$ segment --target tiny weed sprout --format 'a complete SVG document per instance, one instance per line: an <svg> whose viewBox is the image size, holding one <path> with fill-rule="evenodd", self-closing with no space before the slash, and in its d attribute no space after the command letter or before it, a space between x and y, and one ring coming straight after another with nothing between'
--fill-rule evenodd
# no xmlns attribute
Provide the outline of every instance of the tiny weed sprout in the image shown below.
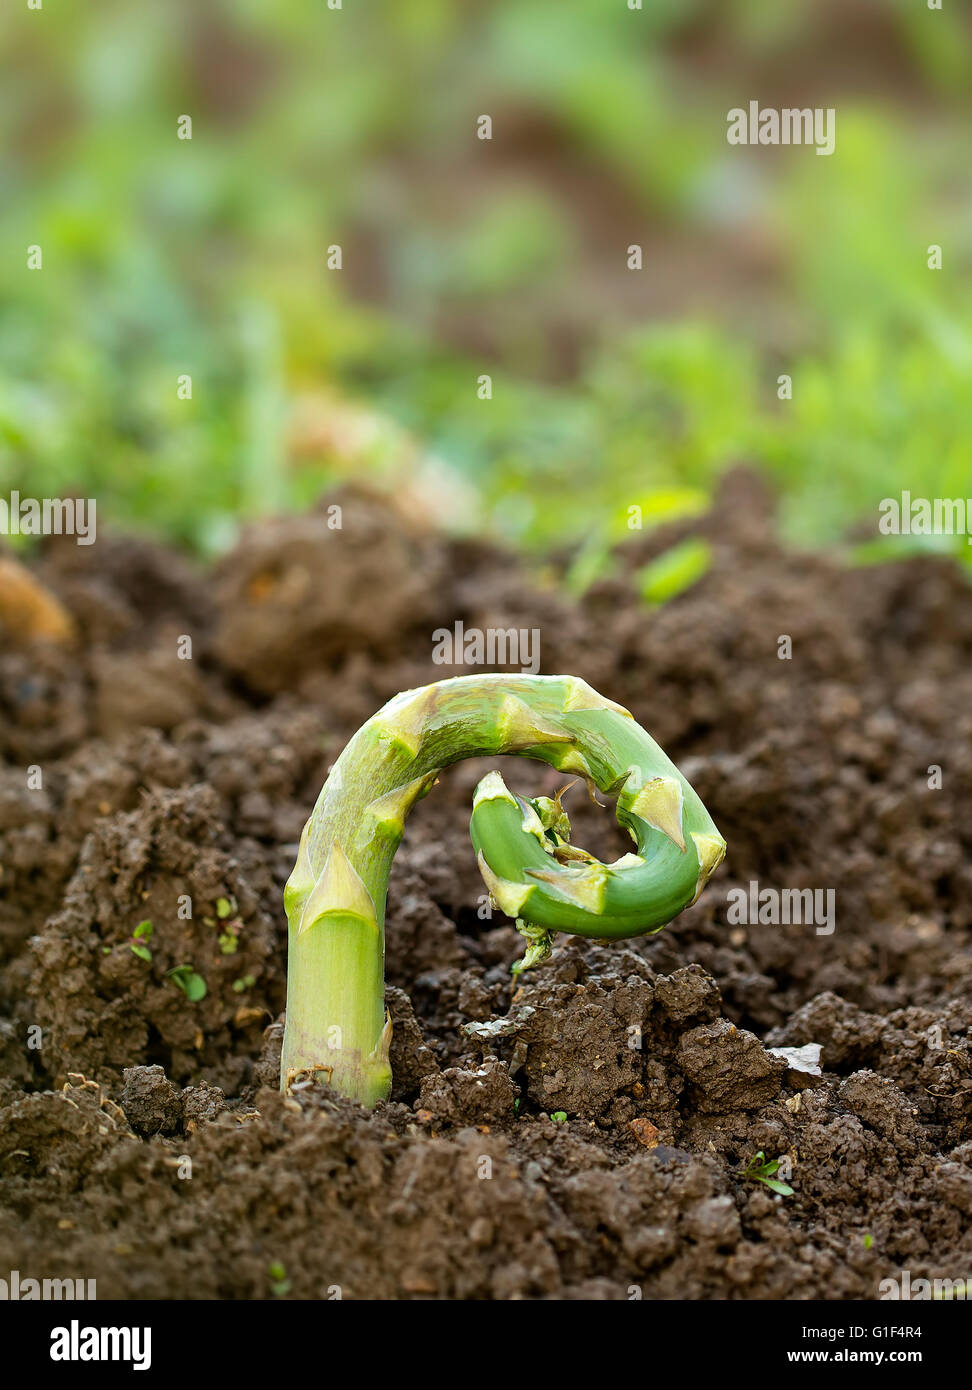
<svg viewBox="0 0 972 1390"><path fill-rule="evenodd" d="M145 943L153 934L154 929L153 924L150 920L144 920L136 926L129 943L131 951L139 958L150 963L152 958L151 951Z"/></svg>
<svg viewBox="0 0 972 1390"><path fill-rule="evenodd" d="M778 1194L785 1196L793 1195L794 1189L774 1176L780 1167L780 1159L766 1160L764 1151L759 1151L750 1158L743 1171L743 1176L752 1181L760 1182Z"/></svg>
<svg viewBox="0 0 972 1390"><path fill-rule="evenodd" d="M235 954L238 949L239 943L239 938L237 932L233 929L240 924L237 923L227 923L224 931L219 934L218 938L218 942L221 954L228 955Z"/></svg>
<svg viewBox="0 0 972 1390"><path fill-rule="evenodd" d="M167 972L168 976L191 1003L199 1002L206 996L207 987L204 979L187 964L183 964L173 968Z"/></svg>
<svg viewBox="0 0 972 1390"><path fill-rule="evenodd" d="M656 932L696 900L725 853L725 843L696 793L670 760L628 712L573 676L477 675L444 681L396 696L355 733L329 775L301 837L297 861L283 895L289 928L287 1010L281 1068L282 1089L317 1075L336 1090L371 1106L390 1094L390 1024L384 1013L384 914L389 871L412 806L430 791L442 769L465 758L516 754L536 759L616 799L616 817L634 841L634 851L607 865L569 841L570 826L559 797L527 800L510 791L495 770L482 779L474 794L470 833L481 873L493 903L514 920L529 944L517 972L549 956L553 933L564 932L607 941Z"/></svg>

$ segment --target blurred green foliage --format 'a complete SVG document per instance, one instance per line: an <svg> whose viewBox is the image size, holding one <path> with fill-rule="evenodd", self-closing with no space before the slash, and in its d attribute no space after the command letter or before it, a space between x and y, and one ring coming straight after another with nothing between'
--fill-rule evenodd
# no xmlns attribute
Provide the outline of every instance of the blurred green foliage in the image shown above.
<svg viewBox="0 0 972 1390"><path fill-rule="evenodd" d="M711 546L701 538L689 537L667 549L648 564L641 568L636 577L638 591L643 601L650 605L663 604L695 584L709 569L711 562Z"/></svg>
<svg viewBox="0 0 972 1390"><path fill-rule="evenodd" d="M897 0L775 6L755 0L648 0L640 13L619 0L506 0L476 8L441 0L324 4L105 0L97 8L45 0L43 11L10 12L0 104L0 487L46 497L69 488L98 498L104 515L208 551L229 544L239 518L308 503L325 484L350 475L420 496L445 524L543 549L567 540L584 542L573 587L589 583L634 503L667 520L673 495L696 509L726 465L745 459L763 467L779 485L785 534L810 545L874 535L880 498L898 493L972 496L972 201L967 154L972 44L966 16ZM748 102L837 106L837 153L732 149L725 144L725 111ZM645 245L645 270L627 270L627 246ZM479 114L493 116L493 141L475 140ZM175 138L180 114L193 116L193 141ZM43 271L27 270L27 246L43 247ZM929 244L943 245L943 270L927 269ZM192 401L177 398L180 374L192 374ZM777 377L792 377L792 401L777 398ZM343 269L327 269L330 245L342 245ZM493 399L478 399L476 381L490 374Z"/></svg>

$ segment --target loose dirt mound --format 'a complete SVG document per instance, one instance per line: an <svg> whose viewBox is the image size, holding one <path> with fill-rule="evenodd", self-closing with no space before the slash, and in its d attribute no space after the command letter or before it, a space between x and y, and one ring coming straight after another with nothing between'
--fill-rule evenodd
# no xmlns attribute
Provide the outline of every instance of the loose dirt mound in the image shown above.
<svg viewBox="0 0 972 1390"><path fill-rule="evenodd" d="M628 1297L873 1298L886 1275L964 1278L972 1269L972 595L958 570L945 560L853 571L776 548L766 500L748 474L733 474L699 529L715 547L710 575L666 608L648 612L635 600L631 572L683 532L656 533L619 551L613 577L573 605L501 552L423 533L368 496L343 495L343 529L331 529L329 510L254 527L211 579L153 545L109 537L90 549L52 545L35 570L78 621L80 644L63 650L4 649L0 664L0 1271L97 1278L99 1297ZM414 814L393 871L388 914L388 1003L395 1021L393 1100L372 1113L312 1090L284 1099L274 1090L285 982L285 924L279 902L302 822L344 740L394 692L462 672L431 663L433 628L540 628L542 671L572 671L629 708L685 770L728 840L728 860L699 903L657 938L608 948L564 938L553 959L513 988L509 971L522 943L504 918L480 919L483 890L466 832L472 789L486 762L455 767ZM763 887L835 890L836 930L727 921L727 890ZM574 798L575 839L598 852L622 846L610 815ZM558 777L541 765L510 758L500 765L518 791L551 793ZM785 1197L743 1173L757 1151L793 1170ZM819 1044L822 1076L768 1049ZM792 638L792 660L778 659L780 636Z"/></svg>

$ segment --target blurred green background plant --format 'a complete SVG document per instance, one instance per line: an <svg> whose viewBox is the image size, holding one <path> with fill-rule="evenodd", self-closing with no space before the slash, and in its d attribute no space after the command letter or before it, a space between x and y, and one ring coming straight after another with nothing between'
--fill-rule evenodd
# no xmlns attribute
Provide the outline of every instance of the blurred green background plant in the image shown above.
<svg viewBox="0 0 972 1390"><path fill-rule="evenodd" d="M810 546L866 542L861 558L902 551L875 541L879 500L907 488L919 496L972 496L972 184L968 160L972 27L957 3L930 12L922 0L648 0L636 11L623 0L495 0L480 6L448 0L345 0L341 11L299 0L212 0L104 0L96 7L45 0L42 11L7 11L0 105L0 488L44 497L68 490L97 497L105 518L212 553L231 542L241 518L305 505L333 480L363 476L408 498L447 527L500 537L537 553L567 541L596 546L622 534L629 505L643 505L647 522L699 509L721 470L741 460L763 467L779 489L784 535ZM835 106L837 152L727 146L726 111L753 98L765 106ZM43 271L27 270L27 246L43 247ZM644 247L644 269L628 270L628 246ZM475 138L479 115L492 116L493 140ZM181 114L192 115L193 140L176 139ZM192 375L192 400L177 398L177 377ZM931 243L943 246L943 269L926 266ZM792 377L792 400L777 399L777 377ZM492 376L492 400L477 397L480 375ZM328 269L330 245L342 246L343 268Z"/></svg>

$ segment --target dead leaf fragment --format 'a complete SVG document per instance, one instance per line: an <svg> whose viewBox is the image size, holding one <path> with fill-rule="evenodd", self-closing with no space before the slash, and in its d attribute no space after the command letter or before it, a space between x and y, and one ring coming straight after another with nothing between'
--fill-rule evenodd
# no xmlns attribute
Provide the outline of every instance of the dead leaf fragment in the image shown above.
<svg viewBox="0 0 972 1390"><path fill-rule="evenodd" d="M660 1131L649 1119L642 1117L638 1117L630 1122L628 1127L640 1143L650 1149L657 1147L660 1141Z"/></svg>

